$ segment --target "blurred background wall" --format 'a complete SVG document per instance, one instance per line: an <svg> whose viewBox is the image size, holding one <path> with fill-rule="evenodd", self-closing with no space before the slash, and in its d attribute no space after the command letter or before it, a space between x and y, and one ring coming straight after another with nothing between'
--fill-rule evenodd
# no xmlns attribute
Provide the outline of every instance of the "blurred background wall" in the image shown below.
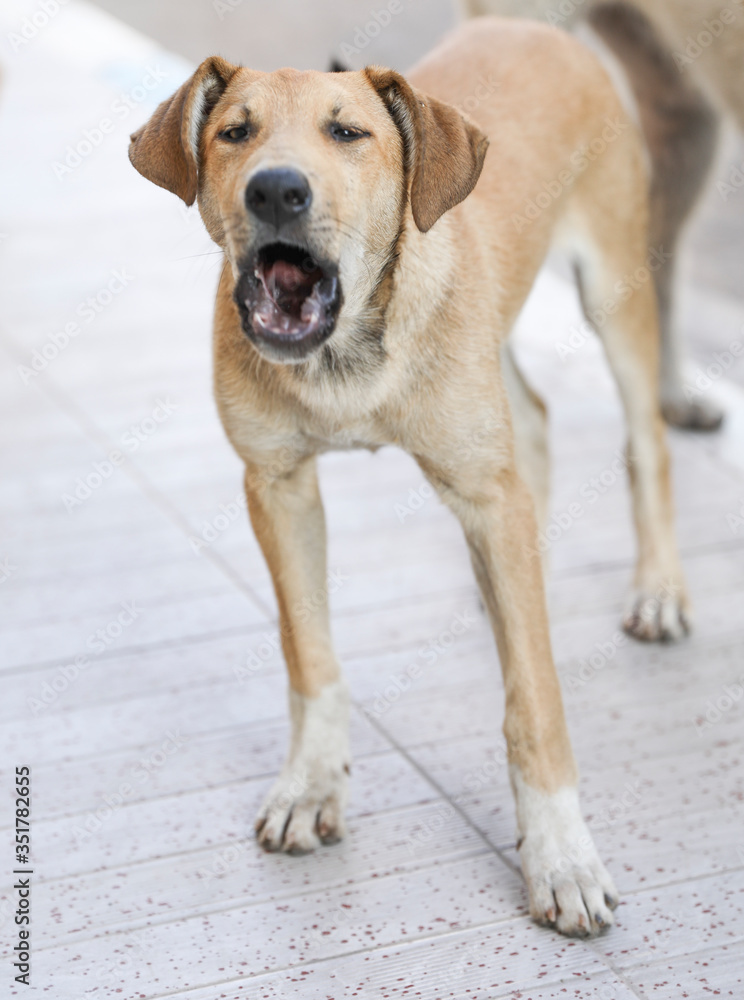
<svg viewBox="0 0 744 1000"><path fill-rule="evenodd" d="M240 62L261 70L269 70L288 65L301 69L326 69L331 55L342 57L355 69L374 62L404 69L427 51L456 20L456 0L319 0L200 0L193 2L178 0L96 0L98 5L175 51L196 62L211 54L220 54L231 61Z"/></svg>

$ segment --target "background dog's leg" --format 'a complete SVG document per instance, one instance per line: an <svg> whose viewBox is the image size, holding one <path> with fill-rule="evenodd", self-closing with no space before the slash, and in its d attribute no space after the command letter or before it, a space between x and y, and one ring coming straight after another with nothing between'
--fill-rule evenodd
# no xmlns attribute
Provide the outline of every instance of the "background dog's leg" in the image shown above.
<svg viewBox="0 0 744 1000"><path fill-rule="evenodd" d="M638 165L631 145L623 146L619 140L600 157L578 193L581 207L574 220L577 226L576 255L581 298L586 315L599 334L619 389L628 427L628 459L638 550L634 587L624 622L626 630L641 640L679 639L689 628L689 610L676 540L668 451L660 408L658 384L659 347L657 311L652 272L659 263L646 246L646 212L642 185L637 182Z"/></svg>
<svg viewBox="0 0 744 1000"><path fill-rule="evenodd" d="M538 527L541 531L545 529L548 519L550 495L550 465L548 445L548 426L546 406L543 401L526 381L514 357L509 342L502 349L502 373L514 419L515 451L517 471L530 490L534 501ZM543 565L547 562L544 556Z"/></svg>
<svg viewBox="0 0 744 1000"><path fill-rule="evenodd" d="M288 474L270 478L259 468L247 465L245 483L251 521L272 575L279 608L281 640L289 674L289 696L292 732L289 756L279 778L262 805L256 823L258 839L266 849L300 853L339 839L345 832L344 819L350 758L348 743L349 698L331 643L328 608L325 521L318 485L315 458L303 460Z"/></svg>
<svg viewBox="0 0 744 1000"><path fill-rule="evenodd" d="M481 461L446 465L450 471L438 476L435 463L420 462L443 498L460 519L468 541L473 565L493 627L503 672L506 701L504 731L508 748L511 781L515 797L521 862L528 889L531 915L541 923L555 925L563 934L591 935L612 922L611 907L616 904L617 891L599 858L579 808L576 767L569 740L557 674L552 659L540 558L536 551L537 532L532 497L511 462L495 472L496 459L483 453Z"/></svg>
<svg viewBox="0 0 744 1000"><path fill-rule="evenodd" d="M588 19L592 27L619 59L625 70L635 98L651 164L651 180L649 245L670 255L654 274L658 300L661 341L660 380L662 411L667 421L676 426L694 429L713 430L721 424L723 414L718 405L698 397L689 401L684 394L683 352L676 329L673 304L678 240L685 224L698 200L715 157L719 127L718 113L688 75L682 74L650 22L640 11L625 3L601 4L589 10Z"/></svg>

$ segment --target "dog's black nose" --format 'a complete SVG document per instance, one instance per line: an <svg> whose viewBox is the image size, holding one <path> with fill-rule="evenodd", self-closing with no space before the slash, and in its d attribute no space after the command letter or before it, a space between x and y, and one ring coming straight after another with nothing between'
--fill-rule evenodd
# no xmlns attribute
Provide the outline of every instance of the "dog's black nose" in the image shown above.
<svg viewBox="0 0 744 1000"><path fill-rule="evenodd" d="M293 168L272 168L259 171L250 181L246 190L246 204L250 212L262 221L271 224L277 229L295 220L310 207L312 194L308 180L303 174Z"/></svg>

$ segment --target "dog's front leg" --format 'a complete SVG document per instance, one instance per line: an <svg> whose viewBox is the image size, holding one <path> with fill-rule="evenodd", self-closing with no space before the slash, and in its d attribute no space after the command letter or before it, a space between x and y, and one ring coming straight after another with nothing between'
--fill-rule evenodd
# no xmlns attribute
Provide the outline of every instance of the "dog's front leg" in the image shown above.
<svg viewBox="0 0 744 1000"><path fill-rule="evenodd" d="M289 675L289 697L292 732L288 758L278 780L261 806L256 822L258 840L266 849L302 853L343 837L350 757L348 742L349 697L331 643L328 609L325 520L318 486L315 458L308 458L282 476L271 476L257 466L247 465L245 483L250 518L271 573L279 607L281 641Z"/></svg>
<svg viewBox="0 0 744 1000"><path fill-rule="evenodd" d="M466 534L476 575L493 625L503 672L506 700L505 730L512 787L515 794L520 857L528 890L531 916L541 923L555 925L564 935L593 935L612 922L611 910L617 903L617 891L598 856L591 835L581 815L577 791L577 772L566 726L559 683L552 658L541 564L536 545L537 532L531 495L512 468L492 473L473 472L444 484L433 476L445 501L457 513Z"/></svg>

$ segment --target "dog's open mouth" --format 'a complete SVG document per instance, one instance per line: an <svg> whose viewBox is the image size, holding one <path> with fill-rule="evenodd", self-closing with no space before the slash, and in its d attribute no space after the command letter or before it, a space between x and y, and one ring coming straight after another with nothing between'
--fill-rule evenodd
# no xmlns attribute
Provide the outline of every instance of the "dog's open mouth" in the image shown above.
<svg viewBox="0 0 744 1000"><path fill-rule="evenodd" d="M332 332L340 306L340 289L336 267L327 263L320 263L301 247L278 242L263 246L244 269L234 292L245 332L253 339L266 343L291 355L306 354L308 349L316 346Z"/></svg>

